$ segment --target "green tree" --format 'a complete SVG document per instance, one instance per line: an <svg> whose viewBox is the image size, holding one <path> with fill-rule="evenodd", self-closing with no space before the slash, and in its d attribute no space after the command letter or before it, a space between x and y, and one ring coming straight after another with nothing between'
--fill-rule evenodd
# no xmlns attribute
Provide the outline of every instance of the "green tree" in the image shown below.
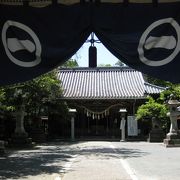
<svg viewBox="0 0 180 180"><path fill-rule="evenodd" d="M170 87L174 85L170 82L163 80L152 77L148 75L145 75L148 82L152 84L165 87Z"/></svg>
<svg viewBox="0 0 180 180"><path fill-rule="evenodd" d="M2 92L1 95L4 99L4 102L7 107L11 106L14 111L17 107L23 104L26 106L26 110L29 116L34 117L35 117L39 116L43 114L47 114L49 112L48 108L50 108L51 104L59 104L59 99L62 95L62 91L60 82L57 78L56 71L52 71L52 72L39 76L39 77L27 82L14 85L5 88L4 95ZM64 107L66 106L61 106Z"/></svg>
<svg viewBox="0 0 180 180"><path fill-rule="evenodd" d="M0 113L3 109L4 111L5 106L4 105L5 96L5 92L3 88L0 88Z"/></svg>
<svg viewBox="0 0 180 180"><path fill-rule="evenodd" d="M67 68L72 68L79 67L77 60L71 59L69 59L69 60L65 62L65 63L60 66L60 67Z"/></svg>
<svg viewBox="0 0 180 180"><path fill-rule="evenodd" d="M58 121L62 121L66 122L68 114L68 108L66 102L60 99L63 91L61 87L61 82L57 78L57 74L56 70L51 72L43 75L30 81L9 86L0 88L0 117L3 121L14 122L12 116L17 111L20 106L24 105L25 107L26 114L25 118L25 122L33 122L32 126L29 125L26 127L31 128L39 127L42 125L40 119L41 116L48 116L48 123L52 125L59 131L58 126ZM8 128L8 132L6 132L5 138L10 137L14 130L13 126L12 128ZM54 134L54 129L49 126L48 132Z"/></svg>
<svg viewBox="0 0 180 180"><path fill-rule="evenodd" d="M6 106L5 101L5 89L4 88L0 88L0 118L3 118L5 111L9 110L8 109L8 106Z"/></svg>
<svg viewBox="0 0 180 180"><path fill-rule="evenodd" d="M167 109L166 105L165 104L161 104L157 102L151 97L149 95L148 100L148 102L145 102L147 103L142 105L138 108L137 113L137 119L142 119L146 117L155 117L159 119L166 117Z"/></svg>
<svg viewBox="0 0 180 180"><path fill-rule="evenodd" d="M174 84L170 82L155 78L148 76L146 76L147 81L152 84L159 85L157 86L162 86L166 87L166 90L162 92L161 91L160 97L157 101L160 103L162 103L168 100L172 94L177 100L180 100L180 84Z"/></svg>
<svg viewBox="0 0 180 180"><path fill-rule="evenodd" d="M168 121L167 114L168 110L166 104L162 103L159 103L152 98L149 95L147 103L142 105L138 108L136 116L137 120L143 120L147 118L152 119L152 117L154 117L160 121L160 125L161 124L163 129L166 130L168 127L169 119Z"/></svg>
<svg viewBox="0 0 180 180"><path fill-rule="evenodd" d="M168 99L169 99L171 95L173 95L175 99L180 100L180 85L178 84L172 84L168 87L167 88L167 89L161 93L160 98L161 101L168 101Z"/></svg>
<svg viewBox="0 0 180 180"><path fill-rule="evenodd" d="M118 60L115 64L115 66L123 67L128 66L122 62L123 61Z"/></svg>
<svg viewBox="0 0 180 180"><path fill-rule="evenodd" d="M6 96L6 92L7 88L0 87L0 117L3 118L4 116L10 112L12 112L14 110L14 106L8 103L8 100Z"/></svg>
<svg viewBox="0 0 180 180"><path fill-rule="evenodd" d="M111 67L111 64L98 64L98 67Z"/></svg>

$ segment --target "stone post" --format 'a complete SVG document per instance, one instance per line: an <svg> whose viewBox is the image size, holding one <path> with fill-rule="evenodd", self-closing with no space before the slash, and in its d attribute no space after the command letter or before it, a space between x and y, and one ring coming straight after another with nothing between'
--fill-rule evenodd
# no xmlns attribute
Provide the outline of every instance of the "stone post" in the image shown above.
<svg viewBox="0 0 180 180"><path fill-rule="evenodd" d="M119 141L124 142L125 140L125 125L126 121L125 118L127 111L126 109L120 109L119 111L121 114L121 121L120 125L121 135L121 140Z"/></svg>
<svg viewBox="0 0 180 180"><path fill-rule="evenodd" d="M125 140L125 124L126 122L124 117L122 117L120 126L121 132L121 140L119 141L124 142Z"/></svg>

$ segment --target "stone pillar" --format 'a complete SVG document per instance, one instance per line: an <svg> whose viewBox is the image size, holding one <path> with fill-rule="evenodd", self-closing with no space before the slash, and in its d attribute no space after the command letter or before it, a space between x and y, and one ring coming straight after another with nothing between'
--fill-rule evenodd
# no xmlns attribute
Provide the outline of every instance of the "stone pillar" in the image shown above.
<svg viewBox="0 0 180 180"><path fill-rule="evenodd" d="M75 126L74 128L75 120L75 113L77 112L76 109L69 109L69 113L71 117L71 141L74 141L75 139Z"/></svg>
<svg viewBox="0 0 180 180"><path fill-rule="evenodd" d="M121 121L120 125L121 135L121 140L119 141L124 142L125 140L125 125L126 121L125 118L127 111L126 109L120 109L119 111L121 114Z"/></svg>

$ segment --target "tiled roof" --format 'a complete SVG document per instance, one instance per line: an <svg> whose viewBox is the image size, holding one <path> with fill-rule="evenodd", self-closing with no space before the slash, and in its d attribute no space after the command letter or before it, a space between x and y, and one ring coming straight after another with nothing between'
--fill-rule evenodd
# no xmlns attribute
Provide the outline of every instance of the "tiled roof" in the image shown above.
<svg viewBox="0 0 180 180"><path fill-rule="evenodd" d="M164 89L166 88L155 85L145 82L144 84L145 86L145 90L147 94L156 94L161 93L159 92L166 90Z"/></svg>
<svg viewBox="0 0 180 180"><path fill-rule="evenodd" d="M146 83L143 78L142 73L132 69L123 67L124 68L114 68L110 67L106 68L105 67L101 68L82 68L64 69L60 69L58 73L58 77L62 83L62 87L64 91L63 97L66 99L141 99L145 98L145 93L152 94L156 94L162 92L163 88Z"/></svg>

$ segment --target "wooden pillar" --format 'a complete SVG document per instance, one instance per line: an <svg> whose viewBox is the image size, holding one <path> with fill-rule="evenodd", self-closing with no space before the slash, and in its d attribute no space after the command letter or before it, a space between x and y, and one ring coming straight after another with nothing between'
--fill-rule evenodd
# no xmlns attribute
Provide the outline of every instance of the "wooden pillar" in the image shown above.
<svg viewBox="0 0 180 180"><path fill-rule="evenodd" d="M74 123L75 119L73 115L71 118L71 141L74 141L75 140L75 136Z"/></svg>
<svg viewBox="0 0 180 180"><path fill-rule="evenodd" d="M106 119L106 132L108 135L109 129L109 125L108 116L104 119Z"/></svg>
<svg viewBox="0 0 180 180"><path fill-rule="evenodd" d="M1 140L0 141L0 155L4 155L5 151L5 142Z"/></svg>
<svg viewBox="0 0 180 180"><path fill-rule="evenodd" d="M89 117L87 117L88 123L88 135L90 132L90 128L89 130L90 126L89 128L90 122L88 121L90 121Z"/></svg>
<svg viewBox="0 0 180 180"><path fill-rule="evenodd" d="M98 133L98 119L96 117L96 136Z"/></svg>

